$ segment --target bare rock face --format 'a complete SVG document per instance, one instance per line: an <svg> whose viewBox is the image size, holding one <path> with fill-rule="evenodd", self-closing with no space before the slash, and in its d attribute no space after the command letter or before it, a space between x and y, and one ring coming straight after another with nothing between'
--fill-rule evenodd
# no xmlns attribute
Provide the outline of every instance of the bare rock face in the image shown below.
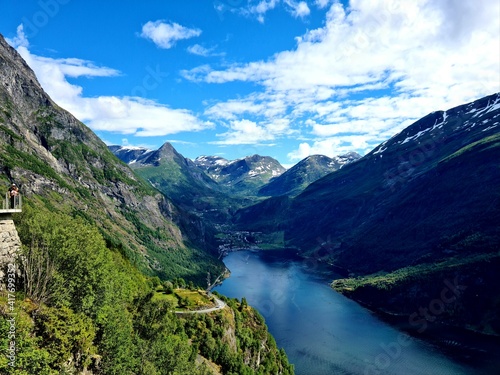
<svg viewBox="0 0 500 375"><path fill-rule="evenodd" d="M0 76L0 85L6 92L15 102L25 104L18 109L23 112L35 109L41 105L48 105L51 99L45 94L34 73L18 53L4 40L3 36L0 35L0 65L2 69L2 73Z"/></svg>

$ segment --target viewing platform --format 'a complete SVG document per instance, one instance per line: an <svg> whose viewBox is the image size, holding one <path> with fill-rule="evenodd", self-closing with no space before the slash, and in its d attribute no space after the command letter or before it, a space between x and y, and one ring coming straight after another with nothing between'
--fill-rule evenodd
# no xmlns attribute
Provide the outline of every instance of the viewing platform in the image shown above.
<svg viewBox="0 0 500 375"><path fill-rule="evenodd" d="M3 214L18 213L22 212L22 198L21 194L19 194L13 197L10 196L10 193L7 192L4 199L2 203L2 207L0 209L0 214Z"/></svg>

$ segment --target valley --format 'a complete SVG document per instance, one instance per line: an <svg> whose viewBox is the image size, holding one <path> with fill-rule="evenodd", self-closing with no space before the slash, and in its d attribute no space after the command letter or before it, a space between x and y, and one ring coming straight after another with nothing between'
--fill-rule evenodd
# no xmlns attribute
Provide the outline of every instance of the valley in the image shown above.
<svg viewBox="0 0 500 375"><path fill-rule="evenodd" d="M205 313L186 317L175 313L176 308L188 310L199 301L185 291L207 283L207 274L220 275L226 271L217 248L212 226L201 214L223 193L215 192L208 197L182 196L175 202L113 155L106 145L85 125L55 103L42 88L32 70L0 34L0 179L6 187L15 181L23 197L22 212L16 212L10 220L16 225L4 237L17 232L22 246L13 256L2 247L2 266L15 271L15 282L2 279L0 291L0 348L12 348L9 355L0 356L0 373L16 375L89 374L172 374L193 375L277 373L290 375L294 372L283 350L279 349L258 312L246 304L223 297ZM198 181L199 196L208 190L212 181L201 172L184 178L177 169L176 178L187 183ZM175 299L159 291L164 283L177 287ZM166 154L183 162L167 145L153 164ZM224 211L213 217L225 221Z"/></svg>

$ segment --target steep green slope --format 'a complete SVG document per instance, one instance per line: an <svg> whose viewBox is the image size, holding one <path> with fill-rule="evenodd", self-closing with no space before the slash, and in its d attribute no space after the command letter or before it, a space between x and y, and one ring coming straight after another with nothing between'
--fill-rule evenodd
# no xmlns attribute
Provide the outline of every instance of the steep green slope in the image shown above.
<svg viewBox="0 0 500 375"><path fill-rule="evenodd" d="M228 307L218 312L209 314L191 314L184 317L184 328L193 341L193 345L197 346L203 356L220 364L221 373L226 374L250 375L264 373L285 375L294 373L293 366L289 364L284 349L278 350L274 339L268 332L263 317L254 309L248 306L245 300L241 301L220 297L227 303Z"/></svg>
<svg viewBox="0 0 500 375"><path fill-rule="evenodd" d="M88 222L98 226L111 247L117 248L137 265L145 273L166 278L180 276L193 279L203 280L207 271L220 272L224 266L212 254L189 245L189 239L185 238L174 221L183 222L183 213L173 206L167 199L136 175L113 155L94 133L70 114L54 104L40 86L34 74L18 54L0 37L0 178L6 189L10 182L17 182L24 197L34 205L82 217Z"/></svg>
<svg viewBox="0 0 500 375"><path fill-rule="evenodd" d="M500 287L497 281L497 275L500 264L500 252L495 252L465 256L456 256L437 262L405 267L389 273L381 272L360 277L335 280L332 284L333 288L375 309L403 317L413 330L423 333L429 328L436 328L438 323L463 327L490 335L500 335L500 318L498 314L500 299ZM426 320L423 308L429 309L430 305L430 319Z"/></svg>

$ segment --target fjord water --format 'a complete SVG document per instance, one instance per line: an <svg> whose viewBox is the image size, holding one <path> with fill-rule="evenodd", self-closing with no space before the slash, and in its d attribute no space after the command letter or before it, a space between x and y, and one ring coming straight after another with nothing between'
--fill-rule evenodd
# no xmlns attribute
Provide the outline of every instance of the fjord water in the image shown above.
<svg viewBox="0 0 500 375"><path fill-rule="evenodd" d="M392 375L450 375L473 374L474 372L453 361L425 342L413 339L380 320L373 314L353 301L333 291L328 285L337 275L313 261L302 260L284 251L240 251L229 254L224 260L232 275L215 290L231 298L246 298L249 304L258 309L265 319L271 333L276 339L278 345L286 350L290 362L294 364L297 375L373 375L377 374Z"/></svg>

